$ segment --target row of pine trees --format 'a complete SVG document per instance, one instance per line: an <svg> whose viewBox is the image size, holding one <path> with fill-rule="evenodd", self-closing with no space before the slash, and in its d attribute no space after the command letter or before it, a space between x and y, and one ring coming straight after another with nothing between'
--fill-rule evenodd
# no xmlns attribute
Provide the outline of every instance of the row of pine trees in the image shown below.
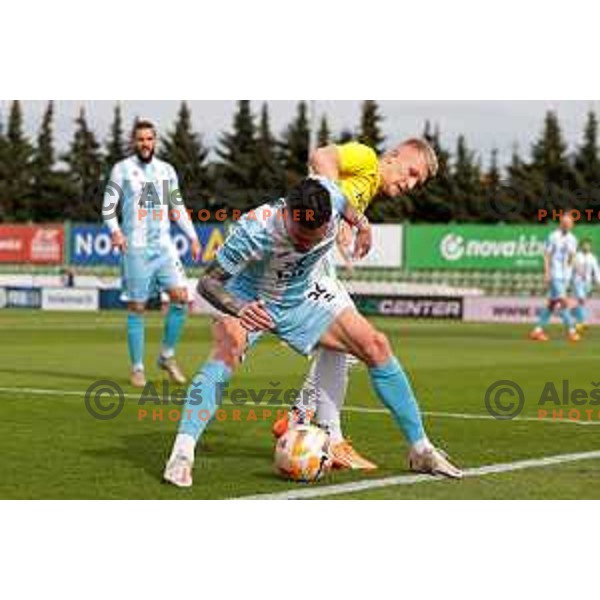
<svg viewBox="0 0 600 600"><path fill-rule="evenodd" d="M487 167L482 166L481 159L468 146L464 136L458 136L456 147L452 151L443 145L439 129L426 122L421 133L436 149L440 162L439 176L423 188L399 199L378 198L371 206L369 216L375 222L407 220L434 222L516 222L536 220L539 209L591 209L600 204L600 162L597 139L598 122L594 112L589 112L580 143L573 153L568 152L557 115L551 111L546 113L539 137L533 141L527 156L521 156L515 147L510 165L504 169L499 168L497 151L493 151ZM160 140L159 156L174 165L179 175L183 196L189 208L196 210L233 207L245 210L281 193L305 174L311 135L308 103L299 101L293 120L278 137L271 129L268 104L262 104L259 114L253 114L250 101L238 101L230 132L223 132L213 153L194 129L189 105L182 101L175 123ZM5 125L0 119L0 221L98 221L104 188L112 165L129 153L129 128L124 124L120 104L115 105L113 122L107 139L103 144L89 127L83 107L77 115L75 133L66 153L58 155L53 140L54 104L49 101L35 141L24 134L21 103L13 101ZM312 141L321 145L358 139L381 153L386 147L382 113L376 101L363 101L358 129L332 133L326 115L322 115Z"/></svg>

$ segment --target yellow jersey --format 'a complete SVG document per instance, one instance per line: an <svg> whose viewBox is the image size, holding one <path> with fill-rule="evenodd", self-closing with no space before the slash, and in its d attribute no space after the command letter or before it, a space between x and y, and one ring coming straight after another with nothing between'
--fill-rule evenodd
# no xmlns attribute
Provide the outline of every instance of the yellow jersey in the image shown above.
<svg viewBox="0 0 600 600"><path fill-rule="evenodd" d="M363 144L356 142L351 142L336 146L339 158L339 179L337 183L346 197L355 208L364 213L377 192L380 184L379 167L378 157L373 149Z"/></svg>

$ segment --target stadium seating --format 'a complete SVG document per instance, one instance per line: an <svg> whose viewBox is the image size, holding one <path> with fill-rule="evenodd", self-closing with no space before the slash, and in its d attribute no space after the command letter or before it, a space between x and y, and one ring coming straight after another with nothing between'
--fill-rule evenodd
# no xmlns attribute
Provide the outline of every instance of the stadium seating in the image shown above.
<svg viewBox="0 0 600 600"><path fill-rule="evenodd" d="M471 270L466 271L430 270L409 271L404 269L356 268L350 273L341 268L337 271L340 278L349 283L352 290L359 289L365 293L383 293L454 295L468 295L519 296L544 296L546 292L542 274L538 272L485 271ZM39 275L57 276L63 271L63 267L54 267L30 265L1 265L0 275ZM75 272L79 275L88 275L111 280L119 275L119 269L108 267L74 267ZM201 268L192 268L187 270L189 277L196 277L201 273Z"/></svg>
<svg viewBox="0 0 600 600"><path fill-rule="evenodd" d="M489 271L446 271L434 270L412 271L396 269L356 269L351 273L340 270L340 277L345 281L374 283L379 282L394 283L405 287L407 293L412 289L420 289L419 294L428 288L432 294L434 290L447 289L453 292L482 294L498 296L540 296L545 294L545 287L541 273L521 272Z"/></svg>

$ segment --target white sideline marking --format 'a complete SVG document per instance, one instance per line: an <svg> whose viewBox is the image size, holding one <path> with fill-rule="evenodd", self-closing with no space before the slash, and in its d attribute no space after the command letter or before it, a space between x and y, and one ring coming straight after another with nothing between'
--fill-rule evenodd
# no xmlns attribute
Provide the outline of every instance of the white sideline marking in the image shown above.
<svg viewBox="0 0 600 600"><path fill-rule="evenodd" d="M233 498L233 500L288 500L318 498L394 486L411 485L427 481L438 481L444 479L443 477L433 477L429 475L417 474L366 480L332 485L291 490L277 493L269 493ZM572 453L519 461L508 463L501 463L467 469L464 472L464 477L476 477L494 474L544 467L583 460L600 459L600 451L590 451L592 452Z"/></svg>
<svg viewBox="0 0 600 600"><path fill-rule="evenodd" d="M77 396L83 398L86 392L85 391L38 388L0 387L0 393L26 393L34 395L71 396ZM499 421L496 418L488 414L466 413L457 413L433 411L422 411L423 415L436 418L443 418L467 420L486 420ZM552 419L548 418L542 419L524 416L515 418L509 421L517 421L541 423L566 424L570 424L584 426L600 426L600 421L581 421L566 419ZM350 412L368 414L390 414L386 408L351 406L342 407L342 412ZM138 393L123 393L124 397L135 399L140 397L141 391ZM246 406L253 408L258 408L259 406L249 402ZM269 407L275 409L284 409L285 405ZM234 405L230 402L224 402L225 405Z"/></svg>
<svg viewBox="0 0 600 600"><path fill-rule="evenodd" d="M26 393L34 395L46 395L57 396L61 395L68 396L78 396L82 398L85 396L85 391L70 390L50 389L40 388L0 387L0 393ZM129 398L139 398L141 391L140 394L124 393L124 397Z"/></svg>
<svg viewBox="0 0 600 600"><path fill-rule="evenodd" d="M422 415L433 417L468 420L489 420L498 421L500 420L488 414L466 413L455 413L435 411L422 411ZM539 419L536 417L521 416L507 421L543 422L546 423L570 423L578 425L600 425L600 421L581 421L565 419ZM353 406L344 406L342 410L348 412L371 413L378 413L387 414L390 412L387 409L379 408L359 407Z"/></svg>

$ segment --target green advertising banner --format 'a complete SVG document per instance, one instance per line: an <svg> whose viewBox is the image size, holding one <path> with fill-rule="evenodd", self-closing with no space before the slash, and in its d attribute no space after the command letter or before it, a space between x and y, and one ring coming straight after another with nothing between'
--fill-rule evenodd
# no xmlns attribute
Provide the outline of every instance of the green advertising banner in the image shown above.
<svg viewBox="0 0 600 600"><path fill-rule="evenodd" d="M455 224L433 225L413 225L405 226L405 266L409 269L439 269L516 270L533 271L543 269L543 254L546 237L557 227L557 222L549 225L467 225ZM600 225L582 225L574 227L573 232L578 239L591 237L595 253L600 253Z"/></svg>

